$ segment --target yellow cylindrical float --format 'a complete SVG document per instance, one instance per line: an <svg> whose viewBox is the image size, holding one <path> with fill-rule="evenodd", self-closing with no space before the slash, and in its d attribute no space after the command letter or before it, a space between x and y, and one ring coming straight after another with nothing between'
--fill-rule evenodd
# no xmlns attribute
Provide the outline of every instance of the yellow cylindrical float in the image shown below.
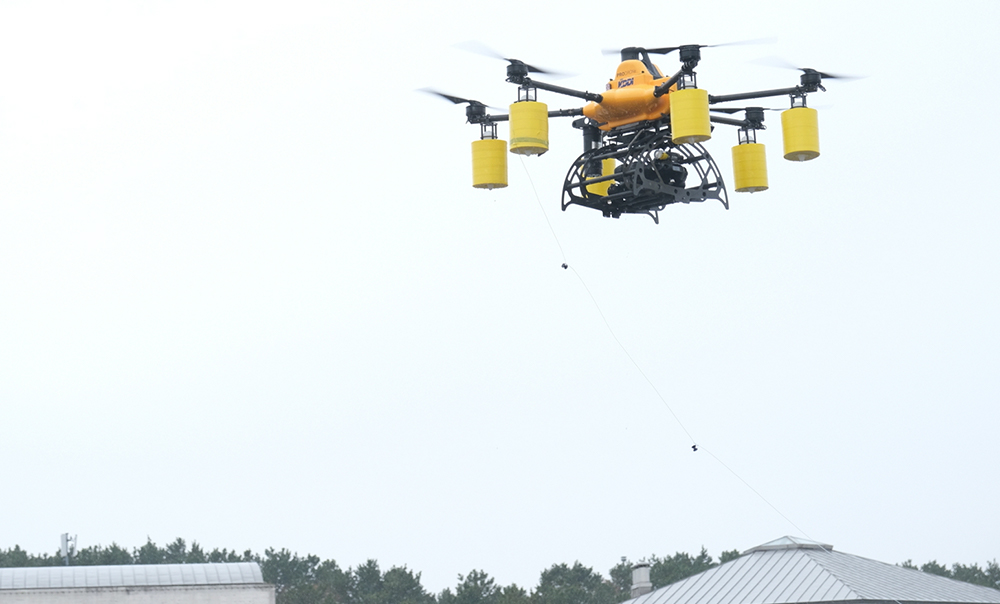
<svg viewBox="0 0 1000 604"><path fill-rule="evenodd" d="M813 159L819 156L818 115L816 110L808 107L795 107L782 112L782 122L784 146L784 158L791 161L805 161Z"/></svg>
<svg viewBox="0 0 1000 604"><path fill-rule="evenodd" d="M747 143L734 146L732 152L735 186L736 192L757 192L767 190L768 186L765 149L765 145L756 143Z"/></svg>
<svg viewBox="0 0 1000 604"><path fill-rule="evenodd" d="M694 88L686 88L669 93L672 139L675 144L697 143L709 140L711 136L711 125L709 117L709 111L708 94L706 90Z"/></svg>
<svg viewBox="0 0 1000 604"><path fill-rule="evenodd" d="M547 104L535 101L522 101L514 103L510 106L510 152L522 155L540 155L548 151L548 119Z"/></svg>
<svg viewBox="0 0 1000 604"><path fill-rule="evenodd" d="M606 196L609 188L615 181L613 180L608 180L586 186L586 190L593 195ZM603 160L602 161L602 176L610 176L614 174L616 163L613 158L608 158Z"/></svg>
<svg viewBox="0 0 1000 604"><path fill-rule="evenodd" d="M472 142L472 159L473 187L484 189L502 188L507 186L507 172L506 141L498 139L483 139Z"/></svg>

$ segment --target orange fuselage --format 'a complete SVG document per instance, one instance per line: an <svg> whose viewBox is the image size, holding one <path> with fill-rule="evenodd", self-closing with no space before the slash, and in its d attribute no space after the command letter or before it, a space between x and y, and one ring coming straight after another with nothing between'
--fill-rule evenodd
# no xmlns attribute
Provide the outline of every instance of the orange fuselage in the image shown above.
<svg viewBox="0 0 1000 604"><path fill-rule="evenodd" d="M656 98L653 93L655 87L665 82L667 78L655 78L641 60L626 60L619 65L616 75L608 84L601 103L590 102L582 109L585 116L597 122L601 130L609 130L616 127L636 122L657 119L668 115L670 106L669 93ZM669 90L676 90L676 85Z"/></svg>

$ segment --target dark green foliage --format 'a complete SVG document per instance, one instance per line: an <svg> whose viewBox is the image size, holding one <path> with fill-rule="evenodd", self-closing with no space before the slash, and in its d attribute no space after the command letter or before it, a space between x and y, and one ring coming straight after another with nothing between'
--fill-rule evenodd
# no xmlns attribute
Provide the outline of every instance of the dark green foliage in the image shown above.
<svg viewBox="0 0 1000 604"><path fill-rule="evenodd" d="M624 559L609 570L610 581L615 593L615 600L619 602L629 599L631 597L632 571L633 564L626 559Z"/></svg>
<svg viewBox="0 0 1000 604"><path fill-rule="evenodd" d="M105 548L99 545L85 548L77 551L73 558L73 564L86 566L95 565L124 565L133 564L133 555L126 549L113 542L111 545Z"/></svg>
<svg viewBox="0 0 1000 604"><path fill-rule="evenodd" d="M577 562L571 567L564 563L555 565L541 573L539 584L531 595L530 599L532 604L615 604L615 588L599 574Z"/></svg>
<svg viewBox="0 0 1000 604"><path fill-rule="evenodd" d="M435 600L434 596L425 591L420 582L420 573L414 573L405 567L394 567L382 574L376 560L369 560L364 564L359 566L351 571L348 592L351 604L433 604Z"/></svg>
<svg viewBox="0 0 1000 604"><path fill-rule="evenodd" d="M8 550L0 550L0 567L23 567L52 566L59 565L63 563L62 559L58 555L52 556L44 554L38 556L29 554L16 545Z"/></svg>
<svg viewBox="0 0 1000 604"><path fill-rule="evenodd" d="M1000 567L996 560L987 563L985 570L981 568L976 564L972 564L968 566L956 563L952 567L950 576L954 579L985 586L1000 589Z"/></svg>
<svg viewBox="0 0 1000 604"><path fill-rule="evenodd" d="M272 548L268 548L259 562L264 581L275 585L278 593L298 588L313 583L315 579L316 570L320 563L320 559L316 556L310 555L301 559L297 554L293 554L286 549L276 551Z"/></svg>
<svg viewBox="0 0 1000 604"><path fill-rule="evenodd" d="M459 582L454 592L447 588L440 593L437 599L438 604L496 604L500 594L500 589L488 574L480 570L472 570L466 575L458 575Z"/></svg>
<svg viewBox="0 0 1000 604"><path fill-rule="evenodd" d="M387 571L383 577L381 597L376 604L431 604L435 603L435 598L424 589L420 581L420 573L414 573L405 567L394 567Z"/></svg>
<svg viewBox="0 0 1000 604"><path fill-rule="evenodd" d="M723 551L720 555L719 564L724 564L735 559L740 558L741 554L739 550L733 549L735 550Z"/></svg>
<svg viewBox="0 0 1000 604"><path fill-rule="evenodd" d="M277 601L283 604L345 604L349 602L350 577L332 560L320 562L318 557L310 555L302 558L283 549L276 552L269 548L260 562L265 581L276 585Z"/></svg>
<svg viewBox="0 0 1000 604"><path fill-rule="evenodd" d="M665 558L651 557L651 563L650 578L654 589L667 585L712 568L717 565L704 547L703 547L697 557L693 557L686 553L679 552L670 557Z"/></svg>
<svg viewBox="0 0 1000 604"><path fill-rule="evenodd" d="M951 569L932 560L918 567L909 559L899 565L900 566L946 577L961 581L993 588L1000 589L1000 567L996 560L988 562L985 569L981 568L978 564L964 565L957 563L953 564Z"/></svg>
<svg viewBox="0 0 1000 604"><path fill-rule="evenodd" d="M934 560L932 560L922 565L920 570L926 573L949 577L950 573L947 567L941 565Z"/></svg>
<svg viewBox="0 0 1000 604"><path fill-rule="evenodd" d="M207 555L207 562L215 563L226 562L241 562L254 561L260 558L247 549L243 554L238 554L235 550L231 551L227 549L220 550L216 548Z"/></svg>
<svg viewBox="0 0 1000 604"><path fill-rule="evenodd" d="M514 584L502 588L497 598L497 604L530 604L530 597L526 590L523 589Z"/></svg>
<svg viewBox="0 0 1000 604"><path fill-rule="evenodd" d="M514 584L504 587L498 586L488 574L480 570L472 570L466 575L458 575L459 582L454 591L446 587L437 597L438 604L530 604L531 599L526 591Z"/></svg>

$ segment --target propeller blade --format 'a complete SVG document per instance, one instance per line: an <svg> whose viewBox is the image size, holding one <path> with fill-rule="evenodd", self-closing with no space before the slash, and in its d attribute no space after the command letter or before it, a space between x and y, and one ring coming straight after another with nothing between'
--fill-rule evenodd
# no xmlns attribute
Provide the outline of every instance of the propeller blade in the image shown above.
<svg viewBox="0 0 1000 604"><path fill-rule="evenodd" d="M479 104L483 105L483 103L470 99L466 99L448 94L429 88L424 88L419 91L440 97L450 101L455 104L469 103L470 104Z"/></svg>
<svg viewBox="0 0 1000 604"><path fill-rule="evenodd" d="M765 38L761 38L738 41L701 46L704 47L721 47L728 46L751 45L772 44L777 42L777 37L767 37Z"/></svg>
<svg viewBox="0 0 1000 604"><path fill-rule="evenodd" d="M503 59L513 64L519 63L524 65L527 69L529 73L537 73L549 75L560 75L556 72L542 69L523 62L516 59L506 58Z"/></svg>
<svg viewBox="0 0 1000 604"><path fill-rule="evenodd" d="M839 74L834 74L827 72L823 72L810 68L796 66L781 58L780 57L765 57L751 61L752 63L768 67L780 68L800 71L806 73L815 73L824 79L835 79L852 80L861 79L865 76L858 76Z"/></svg>
<svg viewBox="0 0 1000 604"><path fill-rule="evenodd" d="M460 104L467 103L471 105L478 105L495 110L502 111L503 109L499 107L488 105L479 101L471 99L467 99L448 94L429 88L423 88L418 91L443 98L455 104Z"/></svg>
<svg viewBox="0 0 1000 604"><path fill-rule="evenodd" d="M529 73L536 73L548 75L561 76L565 74L532 66L517 59L505 57L503 54L477 41L472 40L455 44L456 48L491 58L503 60L513 64L523 64L527 69Z"/></svg>
<svg viewBox="0 0 1000 604"><path fill-rule="evenodd" d="M831 74L827 72L816 72L824 79L833 79L854 80L861 79L863 76L858 76L839 74ZM807 71L809 68L802 68L803 71Z"/></svg>
<svg viewBox="0 0 1000 604"><path fill-rule="evenodd" d="M700 44L695 46L702 48L706 48L730 46L768 44L775 43L778 39L772 36L768 38L761 38L722 43L717 44L705 45ZM681 48L679 45L674 47L652 48L646 48L647 52L655 54L667 54Z"/></svg>
<svg viewBox="0 0 1000 604"><path fill-rule="evenodd" d="M644 49L649 53L654 54L660 54L665 55L679 49L681 47L677 46L675 47L649 48Z"/></svg>
<svg viewBox="0 0 1000 604"><path fill-rule="evenodd" d="M502 60L506 60L502 54L480 42L473 40L468 41L455 44L454 47L476 54Z"/></svg>

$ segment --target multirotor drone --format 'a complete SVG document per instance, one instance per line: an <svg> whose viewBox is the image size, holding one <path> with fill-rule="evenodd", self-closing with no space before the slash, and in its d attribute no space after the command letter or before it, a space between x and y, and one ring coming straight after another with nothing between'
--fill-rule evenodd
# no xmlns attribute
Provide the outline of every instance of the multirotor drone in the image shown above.
<svg viewBox="0 0 1000 604"><path fill-rule="evenodd" d="M466 104L467 122L480 125L482 137L472 143L473 187L487 189L507 187L507 142L497 137L497 122L509 121L510 153L539 156L548 150L548 117L578 117L571 125L582 131L584 152L570 165L563 186L561 209L574 205L600 210L605 217L619 218L623 213L647 214L658 224L660 212L668 205L718 199L728 210L729 202L724 180L713 158L701 144L712 137L712 123L737 127L738 143L732 150L736 192L756 192L768 189L764 144L756 143L756 131L764 129L765 107L709 107L716 104L770 97L789 96L791 106L781 114L785 160L806 161L819 156L817 111L806 105L807 94L824 89L822 79L842 77L807 68L795 68L802 71L798 85L787 88L713 96L697 86L696 69L706 44L656 48L629 47L620 50L621 61L615 75L601 94L570 89L536 80L528 74L547 72L509 57L506 81L518 85L518 95L508 114L489 114L485 103L431 91L457 104ZM537 101L538 89L589 101L583 108L549 111L547 105ZM666 55L678 50L681 69L667 78L652 61L649 55ZM743 119L715 115L711 112L743 113Z"/></svg>

